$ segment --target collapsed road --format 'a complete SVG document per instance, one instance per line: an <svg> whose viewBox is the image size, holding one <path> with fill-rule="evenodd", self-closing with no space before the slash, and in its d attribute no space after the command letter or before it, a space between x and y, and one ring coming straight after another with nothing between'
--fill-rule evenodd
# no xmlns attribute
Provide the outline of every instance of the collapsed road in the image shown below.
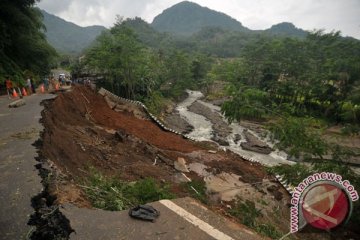
<svg viewBox="0 0 360 240"><path fill-rule="evenodd" d="M259 164L246 161L236 154L221 150L211 141L196 142L185 139L181 136L164 130L152 121L143 110L136 105L124 102L111 103L107 98L86 87L75 86L72 91L60 94L54 99L43 102L45 108L41 115L44 128L37 146L39 151L37 158L40 164L36 164L43 182L43 191L38 189L32 194L35 213L31 214L29 224L33 226L26 234L33 239L160 239L261 239L265 238L241 224L226 212L232 208L239 197L244 201L252 202L257 209L261 209L261 219L263 223L271 222L284 234L288 232L289 196L285 189ZM91 173L91 169L95 169L105 176L117 178L130 183L151 177L160 184L167 184L177 199L171 201L163 200L152 203L161 213L155 223L146 223L131 219L125 211L114 212L97 209L84 190L84 183ZM199 192L185 189L183 184L191 181L202 181L206 188L206 206L190 197L196 196Z"/></svg>

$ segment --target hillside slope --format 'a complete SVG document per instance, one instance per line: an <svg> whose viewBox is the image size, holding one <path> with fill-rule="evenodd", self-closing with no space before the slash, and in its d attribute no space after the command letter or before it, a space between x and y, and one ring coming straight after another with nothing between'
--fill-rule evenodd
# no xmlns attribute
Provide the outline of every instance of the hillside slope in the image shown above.
<svg viewBox="0 0 360 240"><path fill-rule="evenodd" d="M48 41L55 49L61 53L73 54L75 55L80 53L84 49L89 46L102 31L106 30L106 28L102 26L97 26L81 27L73 23L66 21L43 10L41 10L44 17L43 22L46 28L46 32L45 33Z"/></svg>
<svg viewBox="0 0 360 240"><path fill-rule="evenodd" d="M241 31L247 31L248 29L242 26L242 24L224 13L218 12L191 2L185 1L172 6L165 10L160 14L156 16L151 24L155 29L161 32L166 32L178 34L187 36L199 31L200 30L205 27L218 27L222 28L226 30Z"/></svg>
<svg viewBox="0 0 360 240"><path fill-rule="evenodd" d="M297 28L294 24L287 22L283 22L281 23L273 25L271 28L262 31L268 34L281 36L285 36L298 37L302 38L306 37L306 36L308 32L303 30L304 29Z"/></svg>

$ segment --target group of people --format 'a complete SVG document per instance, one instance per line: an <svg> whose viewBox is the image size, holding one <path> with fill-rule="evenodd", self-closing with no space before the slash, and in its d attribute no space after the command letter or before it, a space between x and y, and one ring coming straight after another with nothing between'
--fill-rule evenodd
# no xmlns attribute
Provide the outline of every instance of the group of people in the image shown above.
<svg viewBox="0 0 360 240"><path fill-rule="evenodd" d="M9 98L10 99L15 93L20 96L24 95L24 91L26 91L26 94L29 95L36 93L36 87L34 82L32 78L28 77L25 81L25 83L18 83L11 81L10 77L6 77L4 84L6 88L7 94ZM41 84L43 84L44 88L45 91L49 91L49 88L56 90L63 86L67 84L67 80L69 82L65 76L63 78L62 76L57 79L53 76L49 78L47 77L46 76L43 80ZM71 85L71 80L70 83Z"/></svg>
<svg viewBox="0 0 360 240"><path fill-rule="evenodd" d="M14 91L19 93L19 94L21 97L22 93L20 89L21 86L18 84L12 82L14 81L11 81L10 77L6 77L5 84L6 89L9 100L13 94ZM27 94L29 94L29 95L36 92L34 83L32 79L33 78L27 78L25 85Z"/></svg>

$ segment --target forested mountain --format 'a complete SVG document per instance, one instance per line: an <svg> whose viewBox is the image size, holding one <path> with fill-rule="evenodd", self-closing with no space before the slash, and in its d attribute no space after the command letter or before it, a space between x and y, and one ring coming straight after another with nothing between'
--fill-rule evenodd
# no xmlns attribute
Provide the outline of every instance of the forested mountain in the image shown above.
<svg viewBox="0 0 360 240"><path fill-rule="evenodd" d="M241 23L227 15L223 13L215 11L210 9L188 1L184 1L173 6L163 11L160 15L156 16L151 24L155 29L161 32L167 32L182 35L188 36L200 30L205 27L219 27L227 30L240 31L249 31Z"/></svg>
<svg viewBox="0 0 360 240"><path fill-rule="evenodd" d="M77 54L81 52L84 48L88 47L103 30L106 30L106 28L102 26L97 26L81 27L73 23L66 21L43 10L40 10L44 17L43 22L46 28L46 37L49 43L58 51L62 53L73 54Z"/></svg>
<svg viewBox="0 0 360 240"><path fill-rule="evenodd" d="M232 57L239 56L241 50L245 44L260 36L265 35L272 37L298 37L303 38L309 33L296 27L291 23L281 23L273 26L266 30L251 30L245 27L238 21L223 13L218 12L188 1L184 1L173 6L165 10L153 19L155 20L150 24L140 18L128 19L124 21L125 25L133 29L141 41L146 45L152 47L164 47L172 45L180 48L186 51L199 51L203 53L223 57ZM81 27L50 14L42 10L44 17L43 21L47 30L45 33L48 41L58 52L68 54L76 55L91 44L100 33L107 28L100 26Z"/></svg>
<svg viewBox="0 0 360 240"><path fill-rule="evenodd" d="M294 24L288 22L284 22L272 26L271 28L263 31L263 32L274 35L285 36L290 36L304 38L309 33L305 31L296 27Z"/></svg>

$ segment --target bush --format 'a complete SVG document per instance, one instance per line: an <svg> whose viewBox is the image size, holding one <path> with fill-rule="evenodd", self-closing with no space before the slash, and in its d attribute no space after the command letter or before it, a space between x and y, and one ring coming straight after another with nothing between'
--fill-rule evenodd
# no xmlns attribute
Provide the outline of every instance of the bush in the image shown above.
<svg viewBox="0 0 360 240"><path fill-rule="evenodd" d="M157 184L154 179L150 178L147 178L136 182L135 184L130 187L128 193L129 197L133 198L140 204L144 204L150 202L157 201L161 199L170 199L174 198L174 194L170 193L169 187L168 185L162 186L162 187Z"/></svg>
<svg viewBox="0 0 360 240"><path fill-rule="evenodd" d="M166 100L159 91L155 91L151 93L151 95L147 98L146 98L144 102L150 112L154 114L158 115L166 105Z"/></svg>
<svg viewBox="0 0 360 240"><path fill-rule="evenodd" d="M168 185L160 186L153 178L148 178L138 181L133 184L118 179L114 177L106 177L92 169L91 176L86 181L86 185L82 185L89 199L92 203L94 207L106 210L117 211L124 210L137 205L155 201L162 199L170 199L175 196L170 191Z"/></svg>
<svg viewBox="0 0 360 240"><path fill-rule="evenodd" d="M256 224L256 218L262 215L260 210L256 209L254 202L247 200L243 202L239 199L238 199L235 205L232 209L229 210L229 213L233 216L239 219L245 225L252 228L255 228Z"/></svg>
<svg viewBox="0 0 360 240"><path fill-rule="evenodd" d="M188 192L190 192L192 197L199 200L200 201L205 204L209 203L208 202L208 199L206 193L206 189L207 189L204 181L194 180L193 181L184 183L184 186Z"/></svg>
<svg viewBox="0 0 360 240"><path fill-rule="evenodd" d="M315 129L314 127L310 127L314 124L318 125L319 124L310 118L304 118L286 117L269 127L272 134L272 138L279 141L276 145L279 149L288 151L289 155L298 157L303 153L305 158L310 158L313 156L317 156L321 158L326 154L328 150L328 146L326 142L321 139L321 130Z"/></svg>
<svg viewBox="0 0 360 240"><path fill-rule="evenodd" d="M281 233L277 231L275 227L273 225L269 224L260 224L256 226L256 231L261 234L265 236L267 236L273 239L278 239L282 237Z"/></svg>

